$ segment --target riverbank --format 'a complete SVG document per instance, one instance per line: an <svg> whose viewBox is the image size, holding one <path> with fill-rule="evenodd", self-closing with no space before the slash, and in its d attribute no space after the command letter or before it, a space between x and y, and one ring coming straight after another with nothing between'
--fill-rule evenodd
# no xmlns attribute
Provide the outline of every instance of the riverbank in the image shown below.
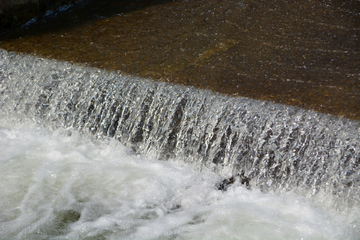
<svg viewBox="0 0 360 240"><path fill-rule="evenodd" d="M63 5L70 5L80 1L81 0L0 0L0 29L7 28L15 27L25 23L31 19L37 16L45 15L46 12L50 10L55 10Z"/></svg>

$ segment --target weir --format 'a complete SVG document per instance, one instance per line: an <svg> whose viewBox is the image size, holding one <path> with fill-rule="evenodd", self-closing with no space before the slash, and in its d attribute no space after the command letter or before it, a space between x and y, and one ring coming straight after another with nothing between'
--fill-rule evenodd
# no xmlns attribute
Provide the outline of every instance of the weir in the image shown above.
<svg viewBox="0 0 360 240"><path fill-rule="evenodd" d="M96 69L53 60L44 59L26 55L18 55L0 49L0 113L2 118L15 118L20 121L31 119L48 128L71 128L99 139L114 138L140 154L151 154L162 160L171 159L189 162L200 170L205 166L222 174L224 178L237 177L251 187L256 187L265 192L272 190L279 192L292 190L311 199L315 199L319 196L329 196L329 204L336 209L350 210L360 205L360 126L358 121L352 121L299 108L240 97L232 97L190 87L179 86Z"/></svg>

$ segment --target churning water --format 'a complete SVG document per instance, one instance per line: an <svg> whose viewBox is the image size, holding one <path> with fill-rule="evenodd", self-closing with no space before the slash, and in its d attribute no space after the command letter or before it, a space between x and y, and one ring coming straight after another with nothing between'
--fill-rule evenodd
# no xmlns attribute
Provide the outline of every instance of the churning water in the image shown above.
<svg viewBox="0 0 360 240"><path fill-rule="evenodd" d="M57 61L10 53L0 50L0 239L247 239L359 239L360 128L359 123L292 107L238 97L234 98L201 90L145 80Z"/></svg>

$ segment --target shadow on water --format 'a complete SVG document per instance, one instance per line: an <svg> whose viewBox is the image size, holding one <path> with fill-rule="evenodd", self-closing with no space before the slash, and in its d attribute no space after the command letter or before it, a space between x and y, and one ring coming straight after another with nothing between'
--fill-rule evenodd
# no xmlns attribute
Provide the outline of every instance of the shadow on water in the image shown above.
<svg viewBox="0 0 360 240"><path fill-rule="evenodd" d="M133 11L136 11L151 6L177 1L175 0L104 0L100 1L96 0L85 0L73 5L66 11L56 11L52 14L37 17L37 21L26 26L26 24L15 28L10 28L0 29L0 41L14 39L21 37L26 37L44 34L51 32L56 32L71 28L79 27L101 19L123 14Z"/></svg>

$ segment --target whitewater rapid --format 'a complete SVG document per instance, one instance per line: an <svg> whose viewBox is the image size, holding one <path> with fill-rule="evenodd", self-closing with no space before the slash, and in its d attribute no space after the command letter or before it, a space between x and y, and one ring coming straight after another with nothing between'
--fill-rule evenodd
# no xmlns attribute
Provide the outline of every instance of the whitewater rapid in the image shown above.
<svg viewBox="0 0 360 240"><path fill-rule="evenodd" d="M305 239L358 239L360 235L359 218L359 156L359 122L347 120L302 109L239 97L234 98L197 89L161 83L58 61L11 53L0 50L0 239ZM237 178L235 182L219 190L219 185L232 177Z"/></svg>
<svg viewBox="0 0 360 240"><path fill-rule="evenodd" d="M323 209L303 197L291 192L276 194L272 192L264 194L258 189L249 190L238 182L224 192L216 189L216 183L222 180L219 175L209 171L197 172L189 164L171 161L160 161L149 156L136 155L131 150L115 140L96 142L84 138L74 131L60 130L52 131L37 127L17 126L2 123L0 129L0 200L0 239L345 239L356 238L354 224L348 222L347 216L330 209Z"/></svg>

